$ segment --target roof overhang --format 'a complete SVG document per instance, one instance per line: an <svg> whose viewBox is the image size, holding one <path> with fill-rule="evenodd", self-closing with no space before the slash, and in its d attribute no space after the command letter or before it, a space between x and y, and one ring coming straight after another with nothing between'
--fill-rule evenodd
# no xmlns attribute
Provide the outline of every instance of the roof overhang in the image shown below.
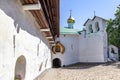
<svg viewBox="0 0 120 80"><path fill-rule="evenodd" d="M23 9L26 10L40 10L41 9L41 5L39 1L37 2L39 3L33 4L27 4L23 5Z"/></svg>
<svg viewBox="0 0 120 80"><path fill-rule="evenodd" d="M49 43L53 43L54 42L56 37L59 37L59 0L21 0L22 6L23 4L23 9L26 10L30 11L34 17L36 21L39 25L39 29L40 29L39 31L43 33L46 38L47 40L48 38Z"/></svg>

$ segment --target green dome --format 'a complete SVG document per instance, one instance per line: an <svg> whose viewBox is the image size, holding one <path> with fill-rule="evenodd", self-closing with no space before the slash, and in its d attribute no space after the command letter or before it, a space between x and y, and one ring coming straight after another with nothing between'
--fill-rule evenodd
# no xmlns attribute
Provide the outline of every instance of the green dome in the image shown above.
<svg viewBox="0 0 120 80"><path fill-rule="evenodd" d="M67 23L75 23L75 21L73 17L71 16L70 16L67 21Z"/></svg>

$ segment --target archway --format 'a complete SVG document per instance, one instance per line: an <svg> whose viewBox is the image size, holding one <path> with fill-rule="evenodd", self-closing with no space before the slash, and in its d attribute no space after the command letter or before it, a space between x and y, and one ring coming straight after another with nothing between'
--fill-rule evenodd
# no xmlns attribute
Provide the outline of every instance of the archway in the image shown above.
<svg viewBox="0 0 120 80"><path fill-rule="evenodd" d="M17 60L16 62L15 71L15 79L13 80L24 80L26 71L26 60L24 56L20 56Z"/></svg>
<svg viewBox="0 0 120 80"><path fill-rule="evenodd" d="M53 68L57 68L61 67L61 60L59 58L55 58L54 60L53 58Z"/></svg>

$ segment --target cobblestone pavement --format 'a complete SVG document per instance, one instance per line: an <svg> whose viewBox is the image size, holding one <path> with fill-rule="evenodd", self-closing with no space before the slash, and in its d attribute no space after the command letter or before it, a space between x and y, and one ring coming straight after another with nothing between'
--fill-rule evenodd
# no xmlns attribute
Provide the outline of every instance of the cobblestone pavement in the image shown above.
<svg viewBox="0 0 120 80"><path fill-rule="evenodd" d="M61 68L56 68L55 70L55 68L47 70L43 75L42 73L42 76L37 80L120 80L120 62L116 62L118 63L104 64L75 64L67 67Z"/></svg>

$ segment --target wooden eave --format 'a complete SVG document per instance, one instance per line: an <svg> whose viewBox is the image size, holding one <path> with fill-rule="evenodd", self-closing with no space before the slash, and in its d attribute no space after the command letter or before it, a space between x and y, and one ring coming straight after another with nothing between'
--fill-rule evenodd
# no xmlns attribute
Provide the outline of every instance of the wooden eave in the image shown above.
<svg viewBox="0 0 120 80"><path fill-rule="evenodd" d="M39 1L41 5L42 9L38 10L29 10L32 14L39 25L39 27L40 31L44 33L45 35L45 37L52 37L53 38L49 41L53 42L51 41L55 41L55 37L59 37L59 0L39 0ZM22 5L34 4L38 4L38 0L21 0ZM50 40L48 38L46 39Z"/></svg>
<svg viewBox="0 0 120 80"><path fill-rule="evenodd" d="M55 36L59 37L59 0L39 0L41 4L43 10L47 21L50 29L53 36L54 38Z"/></svg>

